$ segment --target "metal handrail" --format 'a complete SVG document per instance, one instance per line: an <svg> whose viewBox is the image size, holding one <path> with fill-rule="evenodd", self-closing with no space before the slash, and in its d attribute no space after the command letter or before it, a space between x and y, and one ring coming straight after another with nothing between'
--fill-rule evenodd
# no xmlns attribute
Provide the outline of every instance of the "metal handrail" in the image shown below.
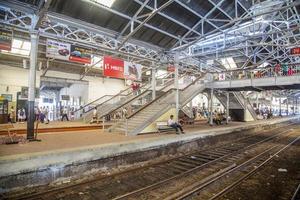
<svg viewBox="0 0 300 200"><path fill-rule="evenodd" d="M163 94L158 97L155 99L146 104L140 108L136 111L132 113L132 114L127 117L126 118L126 119L130 119L131 118L139 112L149 106L155 102L159 100L164 96L167 94L168 94L172 91L176 90L175 88L171 88ZM196 78L193 82L189 84L185 87L182 89L178 89L179 91L183 91L189 87L197 82L201 77L197 77L199 78Z"/></svg>
<svg viewBox="0 0 300 200"><path fill-rule="evenodd" d="M139 98L145 93L149 91L148 89L152 88L151 87L150 85L148 88L138 95L131 99L121 105L120 105L116 108L112 110L105 114L103 114L98 118L101 118L111 114L112 113L123 107L125 106L123 105L125 105L133 101L134 101ZM162 88L157 91L161 91L172 84L171 82L173 82L173 80L169 80L168 82L167 80L167 85L166 85ZM181 79L184 75L181 77L180 77Z"/></svg>

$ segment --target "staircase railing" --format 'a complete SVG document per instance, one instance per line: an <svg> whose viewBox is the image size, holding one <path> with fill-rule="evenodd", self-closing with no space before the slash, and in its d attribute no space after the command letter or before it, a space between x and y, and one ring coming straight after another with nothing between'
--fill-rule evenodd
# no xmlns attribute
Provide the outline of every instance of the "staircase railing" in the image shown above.
<svg viewBox="0 0 300 200"><path fill-rule="evenodd" d="M148 107L154 103L160 100L164 97L171 93L172 92L177 90L175 88L171 88L164 93L159 96L155 99L146 104L137 110L127 117L125 118L129 119L131 118L144 109ZM182 89L179 89L179 91L183 91L190 87L192 85L198 82L198 80L202 77L199 77L197 78L189 84Z"/></svg>
<svg viewBox="0 0 300 200"><path fill-rule="evenodd" d="M248 98L245 98L240 92L238 93L239 92L234 92L234 95L239 102L242 106L243 108L248 110L251 114L255 121L257 119L255 111L251 103ZM245 104L246 102L246 106Z"/></svg>

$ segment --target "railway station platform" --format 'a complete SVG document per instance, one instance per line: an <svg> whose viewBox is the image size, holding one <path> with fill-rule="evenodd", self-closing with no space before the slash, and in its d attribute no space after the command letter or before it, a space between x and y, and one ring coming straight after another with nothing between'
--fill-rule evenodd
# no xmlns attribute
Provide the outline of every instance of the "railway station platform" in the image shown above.
<svg viewBox="0 0 300 200"><path fill-rule="evenodd" d="M76 131L70 133L61 132L40 134L39 138L43 141L14 145L0 145L0 186L2 192L20 187L35 185L43 185L58 181L69 180L72 178L78 178L78 174L88 174L96 172L104 172L108 169L132 164L150 160L158 156L168 155L180 152L182 150L186 151L188 149L192 150L210 143L209 139L216 138L220 141L224 135L241 131L267 127L276 127L278 124L292 120L298 119L299 116L293 116L253 122L232 122L228 125L224 125L211 127L205 124L196 125L197 127L186 128L186 134L177 135L173 134L150 134L135 136L126 136L119 133L114 133L102 132L102 130Z"/></svg>

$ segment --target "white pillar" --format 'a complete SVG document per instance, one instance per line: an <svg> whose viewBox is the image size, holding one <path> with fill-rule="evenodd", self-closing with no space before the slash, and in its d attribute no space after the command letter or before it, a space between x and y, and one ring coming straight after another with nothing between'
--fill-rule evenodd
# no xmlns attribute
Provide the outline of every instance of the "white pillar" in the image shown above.
<svg viewBox="0 0 300 200"><path fill-rule="evenodd" d="M209 124L212 125L213 125L213 95L214 91L212 87L211 89L209 97L210 95L210 117Z"/></svg>
<svg viewBox="0 0 300 200"><path fill-rule="evenodd" d="M279 116L282 116L282 112L281 103L281 96L279 99Z"/></svg>
<svg viewBox="0 0 300 200"><path fill-rule="evenodd" d="M156 97L156 70L153 62L152 64L152 72L151 70L152 78L152 99L153 101Z"/></svg>
<svg viewBox="0 0 300 200"><path fill-rule="evenodd" d="M36 32L31 32L30 34L31 42L30 61L29 79L28 88L28 114L27 119L28 117L27 124L27 139L31 140L34 139L34 124L35 118L34 107L35 101L36 75L37 58L38 48L38 33Z"/></svg>
<svg viewBox="0 0 300 200"><path fill-rule="evenodd" d="M178 121L179 109L179 82L178 84L179 78L178 70L179 66L179 54L180 53L176 52L175 57L175 82L174 80L175 84L176 91L175 98L175 102L176 106L174 107L176 108L175 115L175 119L178 123L179 119Z"/></svg>
<svg viewBox="0 0 300 200"><path fill-rule="evenodd" d="M288 99L287 97L286 102L287 114L286 112L287 116L289 115L289 111L288 108L289 110Z"/></svg>
<svg viewBox="0 0 300 200"><path fill-rule="evenodd" d="M227 125L229 121L228 117L229 119L229 92L227 92L226 95L227 99L226 97L226 123Z"/></svg>

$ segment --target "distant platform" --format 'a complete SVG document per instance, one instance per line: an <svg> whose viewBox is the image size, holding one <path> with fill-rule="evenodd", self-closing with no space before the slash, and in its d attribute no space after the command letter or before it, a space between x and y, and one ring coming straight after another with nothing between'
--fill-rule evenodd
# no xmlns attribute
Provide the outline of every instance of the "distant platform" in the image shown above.
<svg viewBox="0 0 300 200"><path fill-rule="evenodd" d="M259 127L270 126L291 120L298 119L298 115L294 117L286 117L268 120L264 120L252 122L232 122L227 125L220 125L211 127L204 122L190 127L185 127L186 134L175 135L175 133L169 134L150 134L134 136L125 136L125 134L104 132L101 130L75 131L71 133L60 132L52 133L46 133L39 135L40 142L32 142L23 144L7 145L0 145L0 180L0 184L14 185L14 181L18 181L21 175L23 179L31 179L31 176L45 176L45 172L49 179L40 180L41 177L28 180L28 184L34 184L32 182L39 180L36 184L47 184L41 181L52 181L52 172L57 174L57 170L64 170L73 166L87 165L87 163L92 163L100 160L111 159L105 162L112 162L114 157L120 157L124 158L124 155L136 153L143 155L139 152L143 152L155 149L165 148L169 145L173 146L185 144L194 141L198 141L208 137L212 137ZM66 176L62 172L61 176ZM97 169L101 169L98 165ZM54 177L59 178L59 176Z"/></svg>

